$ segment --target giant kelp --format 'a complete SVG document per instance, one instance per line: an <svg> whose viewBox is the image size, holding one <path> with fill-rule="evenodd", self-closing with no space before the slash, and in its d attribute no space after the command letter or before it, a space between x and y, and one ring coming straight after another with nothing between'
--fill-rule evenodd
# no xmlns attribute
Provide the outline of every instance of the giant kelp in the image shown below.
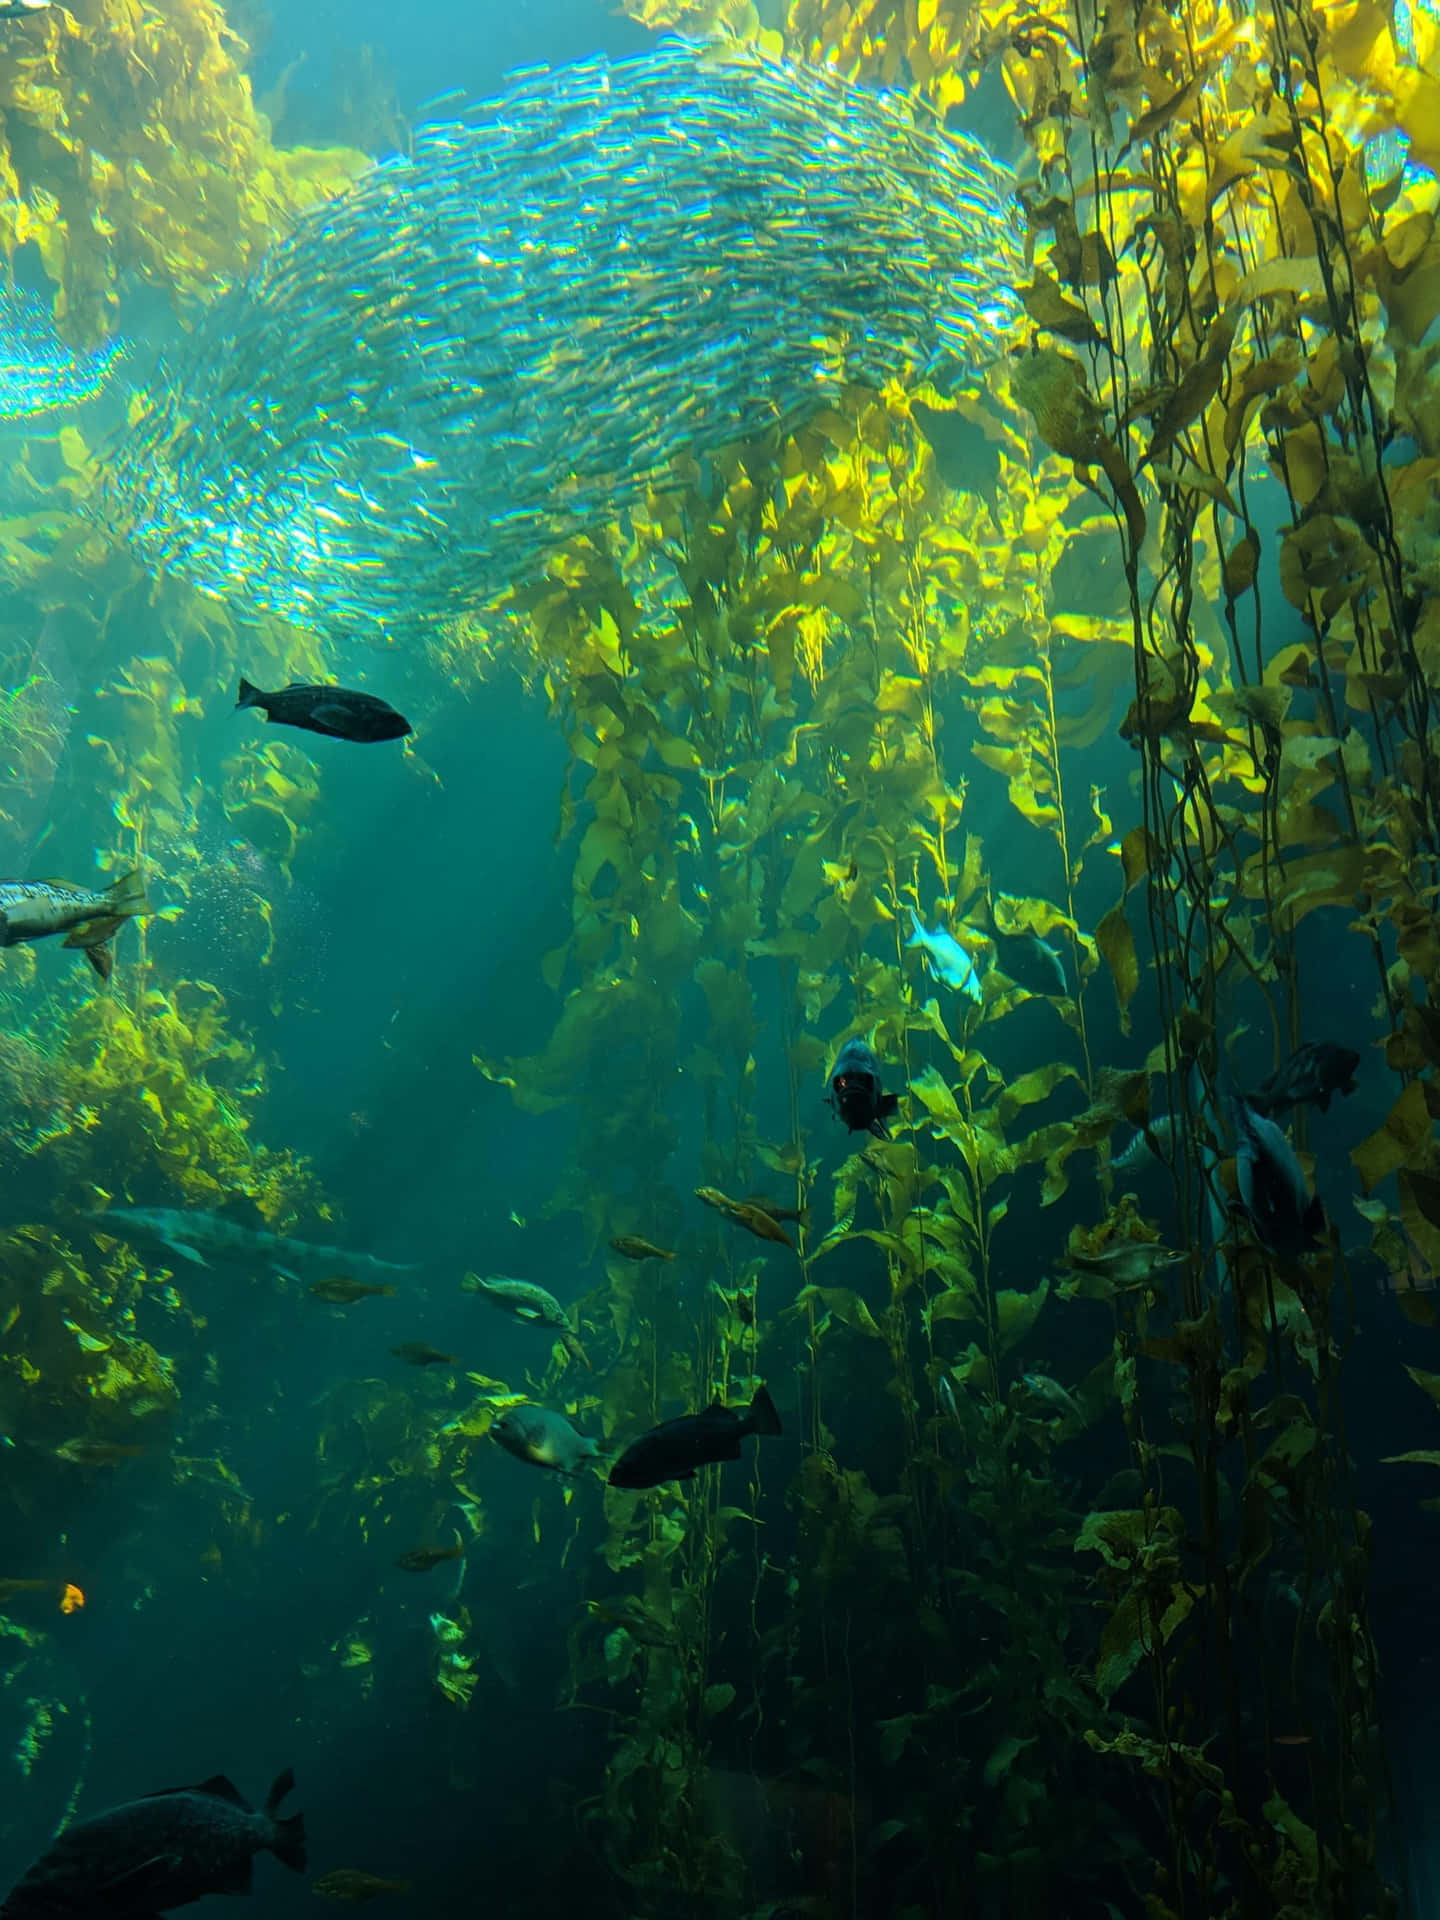
<svg viewBox="0 0 1440 1920"><path fill-rule="evenodd" d="M940 1157L928 1164L913 1137L848 1159L837 1181L834 1229L802 1251L815 1459L834 1445L819 1410L834 1341L871 1342L903 1410L914 1406L913 1342L937 1338L971 1446L1048 1450L1058 1437L1015 1392L1012 1352L1057 1302L993 1280L1010 1178L1036 1160L1058 1200L1071 1153L1150 1113L1149 1075L1161 1072L1179 1136L1177 1198L1198 1242L1221 1207L1220 1040L1239 994L1259 992L1280 1051L1301 1034L1301 921L1363 906L1353 932L1374 954L1389 1061L1411 1085L1355 1162L1367 1186L1399 1169L1405 1228L1371 1202L1379 1249L1404 1267L1431 1244L1427 873L1434 832L1424 643L1433 606L1426 286L1436 190L1420 169L1370 182L1364 143L1397 125L1426 164L1426 59L1403 60L1377 8L1280 8L1249 26L1115 6L1101 17L813 7L792 14L789 33L889 82L907 77L944 106L963 101L984 64L1000 62L1044 184L1028 193L1038 265L1024 296L1034 332L1024 354L965 401L1002 449L999 506L943 496L897 392L882 409L859 395L783 447L751 445L702 496L634 511L611 542L574 550L569 591L520 603L551 690L600 799L581 841L575 942L552 965L579 965L572 1014L602 972L609 991L651 992L646 929L665 939L667 1024L696 943L658 930L707 924L695 973L714 1036L693 1057L718 1167L748 1152L812 1184L796 1093L826 1056L814 1030L869 1031L902 1059ZM1224 1262L1234 1305L1196 1260L1174 1292L1083 1282L1116 1311L1114 1354L1076 1405L1082 1423L1117 1398L1135 1451L1138 1504L1099 1508L1069 1538L1099 1562L1112 1609L1085 1672L1064 1652L1058 1666L1091 1745L1152 1782L1172 1847L1151 1910L1321 1911L1376 1897L1376 1787L1359 1754L1375 1705L1363 1586L1368 1524L1345 1500L1331 1260L1278 1274L1254 1247L1232 1244ZM1132 909L1143 898L1166 1038L1128 1072L1098 1076L1087 1047L1005 1089L985 1044L1006 997L988 986L981 1014L952 1013L908 990L890 948L904 903L971 911L967 945L1005 927L978 841L953 859L967 798L936 748L937 680L970 685L978 749L1026 826L1061 837L1054 900L1024 900L1024 924L1069 933L1081 986L1102 954L1126 1015L1147 978ZM1334 1570L1332 1597L1310 1624L1331 1656L1328 1703L1277 1694L1265 1714L1317 1713L1338 1758L1302 1814L1248 1777L1239 1688L1253 1686L1250 1598L1276 1551ZM1110 726L1121 675L1133 699L1119 729L1141 758L1144 821L1118 839L1124 892L1085 944L1075 912L1080 827L1062 791L1064 757ZM767 1148L753 1123L759 1005L790 1062L791 1139ZM940 1465L907 1412L906 1519L943 1560L946 1523L929 1487ZM827 1565L832 1487L853 1511L862 1482L806 1469L797 1570ZM859 1239L883 1249L889 1304L809 1272ZM1107 1728L1103 1706L1139 1671L1155 1688L1155 1737ZM663 760L634 859L605 792L638 790L646 750ZM1269 454L1293 515L1269 567L1252 460ZM1171 1368L1189 1398L1189 1443L1157 1440L1150 1397ZM1013 1141L1014 1118L1073 1074L1090 1104ZM970 1492L971 1523L1025 1535L1014 1462L998 1500ZM1000 1873L1047 1871L1026 1838L1023 1794L1008 1803ZM832 1724L833 1676L811 1731L822 1754L855 1753L854 1707ZM1054 1751L1027 1729L979 1770L989 1786ZM1077 557L1119 553L1118 592L1098 600ZM1279 602L1303 621L1283 649L1266 643L1261 614ZM575 1020L558 1031L545 1082L564 1091ZM1087 1253L1153 1233L1121 1212ZM1094 680L1089 712L1057 708L1055 686ZM1108 843L1116 804L1095 792L1091 841ZM913 1722L940 1736L947 1703L934 1689ZM1199 1585L1181 1561L1182 1528L1204 1539ZM978 1333L964 1356L949 1345L948 1319ZM738 1297L721 1279L713 1296L717 1327ZM1036 1627L1052 1651L1069 1637L1054 1617ZM636 1754L616 1774L634 1792Z"/></svg>
<svg viewBox="0 0 1440 1920"><path fill-rule="evenodd" d="M786 1378L805 1450L781 1502L770 1456L693 1485L607 1495L603 1557L571 1551L598 1523L550 1481L534 1497L534 1550L573 1609L571 1701L619 1716L593 1831L633 1900L727 1913L806 1897L826 1911L1036 1911L1088 1895L1159 1915L1382 1912L1367 1519L1350 1505L1340 1391L1349 1299L1339 1256L1279 1264L1233 1224L1220 1102L1227 1034L1243 1016L1285 1053L1322 987L1305 938L1318 925L1366 958L1400 1098L1355 1156L1378 1254L1399 1277L1435 1256L1433 802L1427 672L1434 619L1434 186L1420 170L1369 179L1364 143L1387 127L1425 135L1426 79L1401 59L1382 15L1367 6L1172 15L1119 1L1105 10L797 5L785 44L956 108L998 66L1036 158L1027 195L1035 257L1014 352L964 389L841 385L819 413L708 451L583 538L559 516L550 579L435 637L435 668L467 681L515 663L548 700L572 750L560 826L574 830L571 934L541 965L563 1003L547 1047L505 1062L481 1020L478 1061L528 1112L572 1104L577 1134L550 1208L590 1252L619 1232L681 1246L676 1270L611 1260L579 1307L593 1378L555 1348L524 1388L621 1438L677 1410ZM246 1180L272 1218L313 1191L225 1124L262 1071L205 992L145 977L134 999L75 1020L115 1045L115 1150L125 1175L153 1163L187 1194ZM304 1512L312 1543L368 1551L474 1497L490 1420L520 1389L480 1374L459 1413L442 1383L348 1382L327 1395ZM158 602L166 642L110 674L108 770L123 822L183 890L202 802L186 777L185 702L229 678L235 634L168 584ZM110 1339L105 1293L146 1283L25 1226L13 1259L41 1297L54 1388L33 1382L36 1431L58 1437L66 1380L105 1374L79 1336ZM974 1002L932 984L903 945L911 914L948 926L980 963L1023 928L1059 944L1069 992L1041 999L995 967ZM817 1113L823 1073L841 1038L868 1032L906 1104L890 1141L843 1141ZM238 755L218 804L286 862L317 802L298 756ZM749 1770L824 1814L764 1887L716 1802ZM1112 1130L1158 1122L1162 1107L1181 1259L1106 1170ZM432 1617L435 1685L467 1707L486 1631L479 1603ZM384 1642L368 1615L313 1626L315 1678L369 1686ZM795 1206L797 1254L690 1202L697 1184ZM984 435L999 483L955 486L926 438L947 415ZM62 548L40 573L59 602L75 571L143 591L99 544ZM1082 755L1118 727L1138 763L1137 799L1091 784ZM42 1085L38 1034L0 1059L19 1088ZM1271 459L1290 492L1278 540L1256 474ZM60 1089L96 1060L67 1042ZM1267 1597L1293 1583L1295 1608L1278 1630ZM47 1153L58 1166L85 1144L68 1126Z"/></svg>

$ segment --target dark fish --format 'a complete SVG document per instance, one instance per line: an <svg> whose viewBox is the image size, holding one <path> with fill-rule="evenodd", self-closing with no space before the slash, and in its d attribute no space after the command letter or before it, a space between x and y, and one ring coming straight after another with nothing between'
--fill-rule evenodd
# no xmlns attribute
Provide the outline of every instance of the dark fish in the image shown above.
<svg viewBox="0 0 1440 1920"><path fill-rule="evenodd" d="M1334 1094L1348 1095L1355 1090L1355 1074L1361 1056L1352 1049L1326 1041L1303 1043L1255 1092L1245 1096L1248 1105L1257 1113L1267 1115L1286 1111L1297 1104L1312 1102L1325 1112Z"/></svg>
<svg viewBox="0 0 1440 1920"><path fill-rule="evenodd" d="M460 1545L446 1548L430 1547L411 1550L396 1558L395 1565L402 1570L413 1573L425 1573L444 1562L464 1558L464 1549Z"/></svg>
<svg viewBox="0 0 1440 1920"><path fill-rule="evenodd" d="M51 0L0 0L0 21L23 18L33 13L46 10L51 5Z"/></svg>
<svg viewBox="0 0 1440 1920"><path fill-rule="evenodd" d="M413 732L410 723L382 698L332 685L295 683L269 694L260 690L241 677L236 708L261 708L272 723L282 724L357 743L373 743L403 737Z"/></svg>
<svg viewBox="0 0 1440 1920"><path fill-rule="evenodd" d="M638 1236L622 1235L611 1239L608 1246L622 1257L637 1261L657 1259L672 1263L676 1257L674 1252L661 1248Z"/></svg>
<svg viewBox="0 0 1440 1920"><path fill-rule="evenodd" d="M898 1096L881 1091L879 1060L871 1048L862 1040L852 1039L842 1047L831 1073L827 1098L835 1114L845 1121L848 1131L866 1131L882 1139L889 1138L885 1121L898 1111Z"/></svg>
<svg viewBox="0 0 1440 1920"><path fill-rule="evenodd" d="M328 1303L339 1305L349 1305L370 1297L395 1295L396 1291L394 1286L361 1282L346 1276L334 1275L313 1283L308 1289L310 1294Z"/></svg>
<svg viewBox="0 0 1440 1920"><path fill-rule="evenodd" d="M993 935L1000 970L1031 994L1041 996L1064 997L1069 991L1062 955L1031 929L1017 934L997 934Z"/></svg>
<svg viewBox="0 0 1440 1920"><path fill-rule="evenodd" d="M1253 1111L1242 1099L1232 1099L1229 1106L1236 1135L1236 1174L1243 1205L1259 1243L1270 1252L1292 1259L1314 1249L1326 1223L1319 1198L1310 1194L1302 1169L1287 1138L1275 1122Z"/></svg>
<svg viewBox="0 0 1440 1920"><path fill-rule="evenodd" d="M102 890L88 889L60 880L0 881L0 948L65 932L64 946L80 949L102 980L108 980L114 964L108 944L126 919L151 912L139 871L128 872Z"/></svg>
<svg viewBox="0 0 1440 1920"><path fill-rule="evenodd" d="M761 1386L748 1409L731 1409L716 1401L701 1413L684 1416L664 1423L631 1444L617 1460L608 1477L612 1486L630 1489L650 1488L666 1481L692 1479L700 1465L741 1458L741 1439L747 1435L778 1436L782 1431L779 1415L766 1388Z"/></svg>
<svg viewBox="0 0 1440 1920"><path fill-rule="evenodd" d="M288 1768L274 1781L262 1812L253 1810L229 1779L219 1774L196 1786L162 1790L71 1825L27 1872L0 1907L5 1920L139 1920L212 1894L252 1892L253 1855L268 1849L295 1872L304 1872L306 1861L303 1815L277 1820L276 1809L294 1787L294 1774Z"/></svg>
<svg viewBox="0 0 1440 1920"><path fill-rule="evenodd" d="M422 1342L405 1342L390 1349L391 1354L419 1367L425 1367L436 1364L458 1364L458 1356L442 1352Z"/></svg>

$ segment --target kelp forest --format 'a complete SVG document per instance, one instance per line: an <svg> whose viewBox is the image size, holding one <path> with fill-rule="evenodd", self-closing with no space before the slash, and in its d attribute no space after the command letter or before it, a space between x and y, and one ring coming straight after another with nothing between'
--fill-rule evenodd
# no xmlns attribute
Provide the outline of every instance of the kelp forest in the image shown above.
<svg viewBox="0 0 1440 1920"><path fill-rule="evenodd" d="M517 1606L548 1623L524 1662L525 1737L553 1743L549 1800L526 1815L602 1915L874 1920L1294 1920L1418 1913L1381 1693L1409 1654L1372 1627L1373 1487L1418 1544L1440 1509L1440 1150L1440 923L1440 185L1440 20L1420 4L988 0L626 0L631 21L895 91L1015 168L1025 241L1024 321L973 374L851 386L802 425L697 456L493 600L375 658L418 726L397 778L418 796L444 793L426 716L458 707L474 744L498 704L535 710L563 745L549 856L569 894L558 939L521 953L547 1038L521 1052L501 999L452 989L440 1045L486 1130L530 1142L545 1171L530 1217L432 1267L421 1220L384 1245L477 1332L465 1354L348 1369L290 1420L283 1498L246 1491L217 1292L236 1286L256 1317L306 1290L283 1272L224 1281L104 1224L108 1206L195 1209L271 1235L347 1247L357 1207L285 1133L284 1020L307 986L275 932L322 883L344 825L309 746L237 725L219 769L196 744L243 672L264 685L336 679L368 656L145 568L101 509L108 447L145 408L139 352L98 401L4 431L0 837L10 873L47 872L47 822L95 849L106 881L139 867L154 911L120 936L109 984L53 942L0 959L0 1545L0 1847L19 1869L85 1795L106 1730L68 1636L95 1630L105 1595L63 1612L64 1532L150 1488L156 1526L201 1544L154 1576L161 1606L265 1610L273 1660L304 1689L300 1718L361 1730L377 1778L399 1688L456 1796L432 1815L480 1851L506 1791L484 1768L516 1705L493 1652ZM38 255L67 348L101 351L135 283L182 329L311 204L342 193L373 157L356 147L286 148L251 89L246 41L213 0L75 0L0 41L0 230L9 259ZM555 1408L603 1447L768 1386L785 1426L734 1463L646 1491L523 1471L491 1431L517 1405ZM1276 1112L1325 1224L1303 1248L1257 1232L1234 1102L1321 1040L1357 1050L1357 1097ZM395 1675L397 1628L364 1591L463 1515L464 1591L424 1590L424 1658ZM499 1366L463 1279L502 1267L559 1295L567 1320ZM824 1100L839 1049L866 1041L900 1107L880 1133L847 1132ZM505 862L503 822L459 826L461 886ZM1381 1460L1354 1432L1360 1378L1404 1436ZM499 1911L559 1910L541 1875ZM306 1595L314 1564L372 1569ZM947 974L928 929L970 962ZM484 1187L484 1147L457 1179Z"/></svg>

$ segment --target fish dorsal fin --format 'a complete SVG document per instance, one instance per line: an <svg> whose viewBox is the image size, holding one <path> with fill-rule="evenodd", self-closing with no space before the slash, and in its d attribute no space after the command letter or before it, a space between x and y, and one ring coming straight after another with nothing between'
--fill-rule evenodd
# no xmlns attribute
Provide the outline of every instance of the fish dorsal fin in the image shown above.
<svg viewBox="0 0 1440 1920"><path fill-rule="evenodd" d="M727 1410L722 1400L717 1396L709 1404L705 1410L708 1413L720 1412L723 1413Z"/></svg>
<svg viewBox="0 0 1440 1920"><path fill-rule="evenodd" d="M209 1778L190 1790L226 1800L250 1811L249 1804L239 1790L229 1778L221 1773Z"/></svg>

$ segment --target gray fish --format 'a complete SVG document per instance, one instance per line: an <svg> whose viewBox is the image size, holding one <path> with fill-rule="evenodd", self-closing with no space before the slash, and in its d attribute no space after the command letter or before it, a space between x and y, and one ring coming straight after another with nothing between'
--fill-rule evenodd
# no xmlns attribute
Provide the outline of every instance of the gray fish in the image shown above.
<svg viewBox="0 0 1440 1920"><path fill-rule="evenodd" d="M539 1285L526 1281L500 1276L485 1278L468 1272L461 1282L463 1290L478 1294L493 1306L513 1318L549 1329L557 1334L570 1357L590 1369L591 1364L562 1307L554 1295Z"/></svg>
<svg viewBox="0 0 1440 1920"><path fill-rule="evenodd" d="M1318 1196L1311 1195L1298 1159L1285 1135L1275 1122L1255 1112L1244 1100L1232 1097L1229 1106L1236 1137L1236 1176L1244 1209L1261 1247L1290 1260L1315 1249L1326 1219Z"/></svg>
<svg viewBox="0 0 1440 1920"><path fill-rule="evenodd" d="M302 1279L311 1274L322 1281L340 1269L385 1275L416 1271L415 1266L392 1263L366 1254L351 1253L241 1226L212 1213L197 1209L139 1208L111 1206L102 1211L88 1211L81 1216L103 1231L139 1248L157 1251L199 1266L265 1266L283 1277Z"/></svg>
<svg viewBox="0 0 1440 1920"><path fill-rule="evenodd" d="M585 1462L598 1456L600 1448L596 1441L579 1433L561 1413L535 1406L526 1405L507 1409L491 1428L492 1434L507 1451L531 1464L566 1474L577 1474Z"/></svg>
<svg viewBox="0 0 1440 1920"><path fill-rule="evenodd" d="M268 1849L296 1873L305 1871L306 1851L303 1815L276 1818L279 1803L294 1789L294 1774L288 1768L274 1781L262 1812L255 1812L225 1775L217 1775L196 1786L168 1789L128 1802L68 1827L16 1885L0 1907L4 1920L139 1920L215 1893L251 1893L254 1854Z"/></svg>
<svg viewBox="0 0 1440 1920"><path fill-rule="evenodd" d="M83 888L61 880L0 881L0 948L65 933L65 947L80 948L101 979L108 979L114 962L108 944L126 919L151 912L138 869L124 875L102 890Z"/></svg>

